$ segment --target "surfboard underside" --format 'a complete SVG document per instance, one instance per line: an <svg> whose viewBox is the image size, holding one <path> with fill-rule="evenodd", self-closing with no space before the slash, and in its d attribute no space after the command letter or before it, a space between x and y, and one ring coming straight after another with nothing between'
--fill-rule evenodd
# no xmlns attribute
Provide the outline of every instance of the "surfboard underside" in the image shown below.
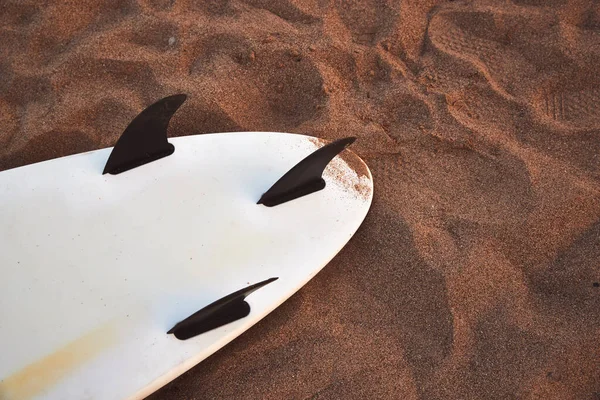
<svg viewBox="0 0 600 400"><path fill-rule="evenodd" d="M244 132L169 138L176 150L172 155L117 175L101 174L111 149L98 150L0 172L0 267L3 273L0 285L0 340L3 350L0 359L0 399L43 398L54 399L75 398L108 399L143 398L217 351L281 304L321 270L350 239L365 218L372 199L372 178L366 165L350 151L334 159L324 172L325 189L271 208L256 204L260 197L280 176L324 143L304 135L261 132ZM182 342L166 332L179 321L212 302L243 287L274 277L280 278L252 294L247 300L251 307L250 315Z"/></svg>

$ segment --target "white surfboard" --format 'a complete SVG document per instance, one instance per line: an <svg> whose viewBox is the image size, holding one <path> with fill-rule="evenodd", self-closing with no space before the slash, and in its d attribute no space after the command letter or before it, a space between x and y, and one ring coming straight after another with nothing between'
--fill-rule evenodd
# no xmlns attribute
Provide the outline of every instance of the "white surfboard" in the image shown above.
<svg viewBox="0 0 600 400"><path fill-rule="evenodd" d="M261 195L294 165L323 145L318 139L296 134L257 132L244 132L190 136L168 139L177 149L173 154L117 175L101 174L112 149L97 150L0 172L0 399L141 399L208 357L267 315L310 280L338 253L358 229L370 207L373 189L371 174L360 158L347 150L328 165L323 176L327 186L322 190L273 207L256 204ZM175 324L209 304L237 290L273 277L279 278L248 296L250 315L183 341L167 333Z"/></svg>

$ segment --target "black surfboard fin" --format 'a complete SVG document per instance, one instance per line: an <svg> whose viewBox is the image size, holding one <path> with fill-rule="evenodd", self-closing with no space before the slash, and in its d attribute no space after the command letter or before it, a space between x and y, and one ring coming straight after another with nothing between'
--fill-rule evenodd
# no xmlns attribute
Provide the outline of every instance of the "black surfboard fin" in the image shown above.
<svg viewBox="0 0 600 400"><path fill-rule="evenodd" d="M279 278L274 277L252 285L228 295L214 302L198 311L187 318L179 322L166 333L169 334L174 334L177 339L185 340L248 316L250 312L250 305L244 300L248 295Z"/></svg>
<svg viewBox="0 0 600 400"><path fill-rule="evenodd" d="M111 153L104 168L103 174L109 173L115 175L173 154L174 146L167 141L167 128L171 119L174 114L187 98L186 94L177 94L162 99L151 105L139 114L127 127L118 140Z"/></svg>
<svg viewBox="0 0 600 400"><path fill-rule="evenodd" d="M309 194L324 189L326 184L322 177L324 170L332 159L356 140L356 137L348 137L328 144L315 151L297 164L285 174L266 192L262 195L257 204L262 204L269 207L275 206Z"/></svg>

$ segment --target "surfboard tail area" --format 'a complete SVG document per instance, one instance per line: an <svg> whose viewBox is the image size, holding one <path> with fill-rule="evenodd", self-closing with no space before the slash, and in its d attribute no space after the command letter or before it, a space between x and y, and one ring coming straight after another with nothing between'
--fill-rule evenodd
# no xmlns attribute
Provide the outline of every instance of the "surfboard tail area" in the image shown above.
<svg viewBox="0 0 600 400"><path fill-rule="evenodd" d="M92 151L0 172L0 267L3 275L0 281L0 399L32 398L41 399L87 398L96 399L143 398L222 348L280 305L320 271L348 242L367 215L373 196L372 176L363 161L348 149L331 159L322 173L326 188L270 208L256 203L263 194L300 161L327 144L312 136L267 132L238 132L169 138L175 153L116 175L102 174L111 149ZM181 341L168 333L179 322L228 295L274 277L279 277L249 295L236 297L235 318L219 326Z"/></svg>

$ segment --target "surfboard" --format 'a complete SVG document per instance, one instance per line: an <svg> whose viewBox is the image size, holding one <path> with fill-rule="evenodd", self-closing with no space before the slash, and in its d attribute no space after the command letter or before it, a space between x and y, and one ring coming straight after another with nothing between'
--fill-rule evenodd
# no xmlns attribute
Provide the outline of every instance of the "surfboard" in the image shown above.
<svg viewBox="0 0 600 400"><path fill-rule="evenodd" d="M371 204L373 185L368 166L343 143L323 160L322 154L336 146L311 136L272 132L243 132L182 136L160 141L161 153L146 147L135 160L119 164L119 145L123 154L135 147L135 140L125 140L127 130L115 147L73 155L0 172L0 344L0 399L141 399L193 367L258 322L313 278L347 243L364 220ZM322 170L322 183L306 177ZM165 131L170 117L162 117L159 130ZM291 190L289 181L302 183Z"/></svg>

